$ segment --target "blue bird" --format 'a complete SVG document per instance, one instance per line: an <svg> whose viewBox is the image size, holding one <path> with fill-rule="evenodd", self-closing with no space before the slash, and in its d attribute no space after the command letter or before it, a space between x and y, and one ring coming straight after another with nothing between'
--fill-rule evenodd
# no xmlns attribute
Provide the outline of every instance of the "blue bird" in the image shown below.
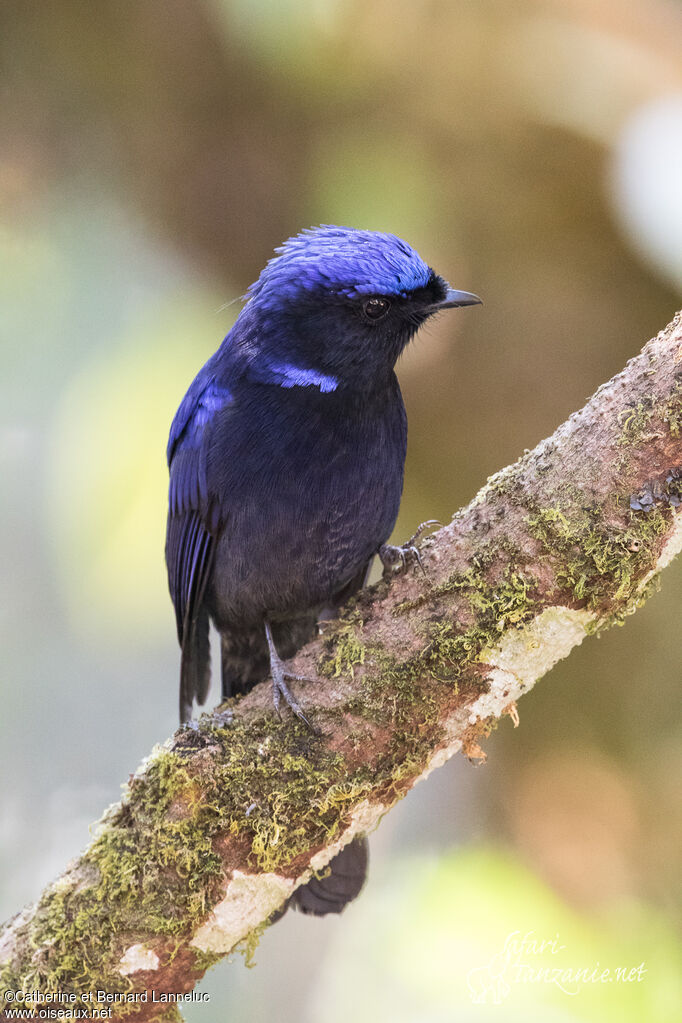
<svg viewBox="0 0 682 1023"><path fill-rule="evenodd" d="M223 343L194 379L173 420L167 451L170 474L166 559L181 651L180 719L191 718L194 702L205 703L210 685L209 624L212 620L221 640L223 700L271 677L276 710L282 699L300 718L306 719L288 686L286 661L316 633L319 617L330 617L364 582L375 554L388 561L396 551L386 545L397 517L402 490L407 431L406 415L393 366L420 325L440 310L481 302L475 295L451 289L406 242L393 235L333 226L305 230L283 244L247 292L245 305ZM364 877L365 843L353 842L334 860L330 877L299 890L298 908L315 913L338 911L357 893Z"/></svg>

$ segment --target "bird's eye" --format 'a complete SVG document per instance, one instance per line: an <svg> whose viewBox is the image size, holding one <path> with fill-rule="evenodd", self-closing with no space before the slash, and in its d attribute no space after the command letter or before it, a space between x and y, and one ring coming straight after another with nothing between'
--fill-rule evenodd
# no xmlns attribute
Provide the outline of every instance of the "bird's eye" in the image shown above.
<svg viewBox="0 0 682 1023"><path fill-rule="evenodd" d="M390 309L391 304L388 299L381 297L373 297L364 302L363 307L363 314L370 320L375 322L386 316Z"/></svg>

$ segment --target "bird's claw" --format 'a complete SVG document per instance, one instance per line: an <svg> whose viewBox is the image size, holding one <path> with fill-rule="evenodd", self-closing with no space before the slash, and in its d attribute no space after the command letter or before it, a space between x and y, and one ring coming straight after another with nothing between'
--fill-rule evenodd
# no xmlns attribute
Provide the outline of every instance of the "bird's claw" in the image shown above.
<svg viewBox="0 0 682 1023"><path fill-rule="evenodd" d="M381 546L378 553L384 569L384 577L395 572L405 570L409 561L414 559L425 576L426 574L416 543L426 529L439 525L438 520L428 520L421 523L413 535L403 545L397 546L386 544Z"/></svg>
<svg viewBox="0 0 682 1023"><path fill-rule="evenodd" d="M266 620L265 625L266 636L269 649L271 674L273 686L273 702L276 713L281 718L280 705L282 698L291 711L314 733L319 732L309 721L284 680L288 678L297 681L311 681L304 677L292 673L286 670L277 652L269 623Z"/></svg>
<svg viewBox="0 0 682 1023"><path fill-rule="evenodd" d="M406 543L405 546L413 546L426 530L436 526L442 525L439 520L426 520L420 524L415 532Z"/></svg>
<svg viewBox="0 0 682 1023"><path fill-rule="evenodd" d="M279 672L275 670L273 673L273 702L277 715L281 718L280 705L282 698L293 714L301 720L312 732L318 732L308 719L286 683L285 678L300 681L311 681L304 677L287 672L283 670Z"/></svg>
<svg viewBox="0 0 682 1023"><path fill-rule="evenodd" d="M418 549L413 545L407 544L400 546L385 544L379 549L379 557L383 566L383 574L385 577L397 572L403 571L407 567L408 559L414 559L420 567L424 573L424 571Z"/></svg>

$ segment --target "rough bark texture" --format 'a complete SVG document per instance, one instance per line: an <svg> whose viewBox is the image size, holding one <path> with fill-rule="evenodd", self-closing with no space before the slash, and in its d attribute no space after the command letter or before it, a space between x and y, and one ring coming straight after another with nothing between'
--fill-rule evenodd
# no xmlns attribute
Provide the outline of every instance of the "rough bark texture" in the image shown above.
<svg viewBox="0 0 682 1023"><path fill-rule="evenodd" d="M311 679L296 691L320 732L314 735L289 716L281 722L272 713L270 686L264 685L156 749L131 779L124 799L106 812L92 844L33 905L0 930L0 990L92 993L87 1009L96 1009L98 992L106 992L116 1020L133 1011L139 1020L175 1018L178 1007L158 999L191 991L208 966L239 944L248 953L268 919L290 893L358 832L369 830L410 787L458 750L479 757L479 742L504 712L516 719L515 700L586 635L621 620L643 603L657 574L682 547L682 516L676 515L682 494L682 319L680 315L548 440L491 479L471 504L420 546L425 574L416 567L365 592L296 659L295 670Z"/></svg>

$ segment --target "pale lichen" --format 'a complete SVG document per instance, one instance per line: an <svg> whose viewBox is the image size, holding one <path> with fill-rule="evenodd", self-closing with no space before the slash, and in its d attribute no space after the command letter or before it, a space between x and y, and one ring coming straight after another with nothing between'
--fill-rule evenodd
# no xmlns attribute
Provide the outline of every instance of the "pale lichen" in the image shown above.
<svg viewBox="0 0 682 1023"><path fill-rule="evenodd" d="M581 609L575 609L563 606L551 606L546 608L535 618L519 630L509 630L495 647L488 648L479 655L479 661L512 676L520 685L521 689L528 687L550 670L557 661L563 658L589 634L596 620L594 613ZM474 706L482 706L490 696L489 692L480 697Z"/></svg>
<svg viewBox="0 0 682 1023"><path fill-rule="evenodd" d="M229 952L255 928L280 907L294 888L293 880L271 873L247 874L235 869L225 892L223 899L215 906L207 919L196 931L190 943L193 948L213 954L223 954Z"/></svg>
<svg viewBox="0 0 682 1023"><path fill-rule="evenodd" d="M123 976L128 976L137 972L157 970L160 962L157 954L139 942L129 947L122 956L119 962L119 971Z"/></svg>

